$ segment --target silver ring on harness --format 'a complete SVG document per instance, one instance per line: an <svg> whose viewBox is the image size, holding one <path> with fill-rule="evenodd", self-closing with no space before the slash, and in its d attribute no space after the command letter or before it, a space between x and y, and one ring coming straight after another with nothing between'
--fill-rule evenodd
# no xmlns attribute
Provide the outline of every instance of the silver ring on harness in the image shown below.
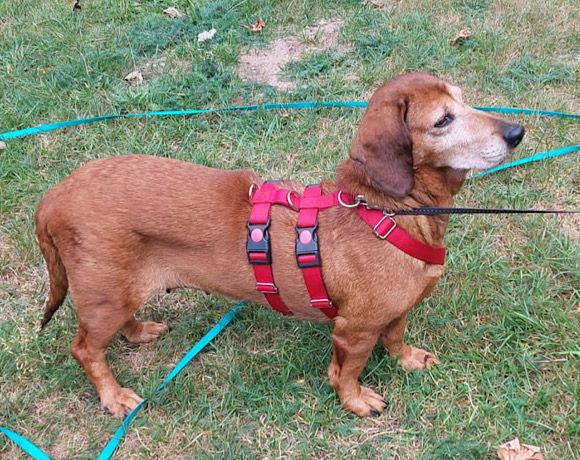
<svg viewBox="0 0 580 460"><path fill-rule="evenodd" d="M364 197L361 195L357 195L355 199L356 200L355 202L351 204L347 203L342 200L341 196L343 192L344 191L340 190L337 195L337 199L340 205L346 208L354 208L360 205L364 201Z"/></svg>
<svg viewBox="0 0 580 460"><path fill-rule="evenodd" d="M290 207L295 211L299 211L299 210L294 204L292 201L291 196L292 193L296 193L292 191L288 191L287 196L287 201Z"/></svg>
<svg viewBox="0 0 580 460"><path fill-rule="evenodd" d="M253 195L256 188L257 187L255 183L251 183L249 188L248 195L251 201Z"/></svg>

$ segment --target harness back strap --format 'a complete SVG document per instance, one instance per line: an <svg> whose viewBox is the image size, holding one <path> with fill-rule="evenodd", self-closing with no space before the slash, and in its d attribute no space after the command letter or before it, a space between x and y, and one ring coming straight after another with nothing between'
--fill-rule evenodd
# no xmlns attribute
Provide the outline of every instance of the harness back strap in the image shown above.
<svg viewBox="0 0 580 460"><path fill-rule="evenodd" d="M252 265L256 281L256 289L262 293L272 308L285 315L292 315L292 313L283 301L279 293L273 277L270 238L268 229L270 225L270 211L272 202L259 202L253 201L253 205L248 223L248 234L246 247L249 263ZM259 195L261 191L270 192L276 189L275 183L264 183L260 189L255 192L255 195Z"/></svg>
<svg viewBox="0 0 580 460"><path fill-rule="evenodd" d="M300 208L296 228L297 233L296 242L296 258L298 266L301 269L306 287L310 297L311 306L322 311L328 318L334 318L337 314L337 309L333 305L329 297L323 281L317 231L318 225L318 213L321 205L322 187L319 184L306 187L303 195L300 201Z"/></svg>

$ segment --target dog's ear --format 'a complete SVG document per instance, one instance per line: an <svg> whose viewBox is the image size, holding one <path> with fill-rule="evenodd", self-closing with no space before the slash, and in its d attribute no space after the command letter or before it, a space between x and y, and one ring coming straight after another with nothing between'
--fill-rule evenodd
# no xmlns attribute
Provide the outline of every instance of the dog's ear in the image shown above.
<svg viewBox="0 0 580 460"><path fill-rule="evenodd" d="M381 100L375 101L371 100L363 118L358 131L351 145L350 152L350 158L362 166L368 185L383 193L396 198L402 198L408 195L414 186L413 169L412 146L411 138L405 122L408 100Z"/></svg>

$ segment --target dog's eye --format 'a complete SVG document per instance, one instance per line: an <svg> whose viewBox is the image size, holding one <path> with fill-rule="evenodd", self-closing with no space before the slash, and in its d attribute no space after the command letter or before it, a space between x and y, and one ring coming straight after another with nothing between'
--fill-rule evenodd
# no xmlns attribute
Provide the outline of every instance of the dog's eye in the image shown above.
<svg viewBox="0 0 580 460"><path fill-rule="evenodd" d="M450 124L454 119L453 115L447 114L437 122L434 126L436 128L442 128Z"/></svg>

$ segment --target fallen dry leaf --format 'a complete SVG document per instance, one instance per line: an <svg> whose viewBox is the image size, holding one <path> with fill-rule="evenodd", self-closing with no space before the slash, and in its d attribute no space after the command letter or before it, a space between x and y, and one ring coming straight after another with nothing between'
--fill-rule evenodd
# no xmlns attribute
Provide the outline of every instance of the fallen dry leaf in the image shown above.
<svg viewBox="0 0 580 460"><path fill-rule="evenodd" d="M467 38L471 37L472 33L470 29L468 28L462 28L450 42L451 45L455 45L461 41Z"/></svg>
<svg viewBox="0 0 580 460"><path fill-rule="evenodd" d="M166 14L166 15L172 18L175 18L183 16L183 14L177 10L178 9L174 7L170 7L162 11Z"/></svg>
<svg viewBox="0 0 580 460"><path fill-rule="evenodd" d="M205 31L198 34L197 39L198 42L202 42L211 39L215 35L216 31L217 30L213 28L208 31Z"/></svg>
<svg viewBox="0 0 580 460"><path fill-rule="evenodd" d="M6 147L6 143L2 141L0 141L0 150L4 150Z"/></svg>
<svg viewBox="0 0 580 460"><path fill-rule="evenodd" d="M502 460L544 460L544 456L540 451L540 447L524 444L520 444L519 439L516 438L500 446L497 450L498 457Z"/></svg>
<svg viewBox="0 0 580 460"><path fill-rule="evenodd" d="M261 32L262 30L266 25L266 24L263 18L259 18L256 22L257 23L245 26L243 26L249 30L249 31L254 32Z"/></svg>
<svg viewBox="0 0 580 460"><path fill-rule="evenodd" d="M142 74L140 70L135 70L124 77L124 80L128 82L130 86L136 86L142 84L144 79Z"/></svg>

